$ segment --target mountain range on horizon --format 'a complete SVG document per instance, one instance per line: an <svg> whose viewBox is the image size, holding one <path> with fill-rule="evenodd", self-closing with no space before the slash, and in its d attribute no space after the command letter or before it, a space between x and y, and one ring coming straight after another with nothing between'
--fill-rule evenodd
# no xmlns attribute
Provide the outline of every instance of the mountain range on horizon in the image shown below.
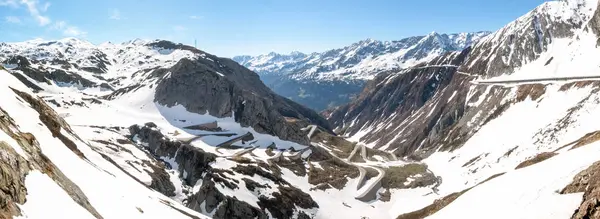
<svg viewBox="0 0 600 219"><path fill-rule="evenodd" d="M377 74L394 69L407 68L430 60L447 52L454 51L460 51L476 42L491 33L486 31L469 33L443 34L432 32L428 35L410 37L394 41L381 41L369 39L359 41L343 48L328 50L324 52L306 54L298 52L293 52L288 55L271 52L265 55L253 56L236 56L232 59L238 62L259 74L264 83L277 93L319 111L346 103L353 99L362 89L368 80L373 79Z"/></svg>

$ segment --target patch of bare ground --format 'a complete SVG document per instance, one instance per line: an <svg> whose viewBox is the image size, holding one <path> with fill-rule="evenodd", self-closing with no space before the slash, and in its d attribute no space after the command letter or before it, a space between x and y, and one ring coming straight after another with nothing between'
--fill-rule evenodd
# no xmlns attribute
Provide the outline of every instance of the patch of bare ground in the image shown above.
<svg viewBox="0 0 600 219"><path fill-rule="evenodd" d="M500 173L493 175L489 177L485 180L477 184L478 185L480 185L491 180L501 176L507 173L505 172L501 172L503 173Z"/></svg>
<svg viewBox="0 0 600 219"><path fill-rule="evenodd" d="M575 82L567 83L563 85L559 88L559 91L565 91L570 89L574 87L578 88L582 88L591 85L599 85L599 82L597 81L577 81L579 82Z"/></svg>
<svg viewBox="0 0 600 219"><path fill-rule="evenodd" d="M322 168L311 168L312 170L308 172L308 182L313 185L317 186L320 188L326 189L328 187L322 184L326 184L331 187L341 190L347 183L349 178L354 178L358 177L359 173L357 168L342 161L336 158L331 158L328 160L322 161L319 163Z"/></svg>
<svg viewBox="0 0 600 219"><path fill-rule="evenodd" d="M595 131L593 132L587 133L587 134L580 138L574 141L564 145L560 147L553 151L554 152L560 151L561 150L570 146L573 146L568 150L571 150L590 144L599 140L600 140L600 131Z"/></svg>
<svg viewBox="0 0 600 219"><path fill-rule="evenodd" d="M575 211L571 218L574 219L596 219L600 218L600 162L596 162L586 169L579 173L574 177L572 182L563 189L560 193L563 194L579 193L583 193L583 199L580 206Z"/></svg>
<svg viewBox="0 0 600 219"><path fill-rule="evenodd" d="M398 189L411 188L422 187L432 185L436 182L437 179L435 175L429 171L427 171L427 165L418 163L407 164L407 165L391 167L384 169L385 175L381 181L383 188L394 188Z"/></svg>
<svg viewBox="0 0 600 219"><path fill-rule="evenodd" d="M432 204L422 209L408 213L403 214L397 217L397 219L422 219L432 215L445 207L451 203L463 194L469 190L471 189L467 189L460 192L453 193L440 199L435 200Z"/></svg>
<svg viewBox="0 0 600 219"><path fill-rule="evenodd" d="M529 97L533 100L537 100L539 98L544 94L546 90L546 86L542 84L528 84L524 85L518 86L516 100L518 102L524 101L527 97Z"/></svg>
<svg viewBox="0 0 600 219"><path fill-rule="evenodd" d="M335 136L325 132L316 131L311 139L312 142L316 142L323 143L326 147L330 148L334 155L341 158L348 158L351 153L354 149L355 143L350 142L341 137ZM365 161L360 157L360 153L356 152L358 153L354 156L359 156L355 162L361 161L361 159L363 163Z"/></svg>
<svg viewBox="0 0 600 219"><path fill-rule="evenodd" d="M367 153L366 156L368 159L375 160L373 157L373 156L377 156L376 155L384 158L385 159L392 160L391 154L383 151L370 148L367 147L366 150Z"/></svg>
<svg viewBox="0 0 600 219"><path fill-rule="evenodd" d="M276 165L277 165L283 168L285 168L293 172L295 175L304 177L307 174L305 166L303 161L301 160L292 160L284 158L283 158L276 162L275 161Z"/></svg>
<svg viewBox="0 0 600 219"><path fill-rule="evenodd" d="M275 155L274 151L273 153L273 148L270 148L270 147L266 149L265 152L268 156L272 156L271 157Z"/></svg>
<svg viewBox="0 0 600 219"><path fill-rule="evenodd" d="M391 199L391 194L390 189L384 189L383 191L379 193L379 200L383 202L389 202Z"/></svg>
<svg viewBox="0 0 600 219"><path fill-rule="evenodd" d="M482 184L500 176L504 175L506 173L500 173L492 176L472 187L459 192L452 193L440 199L435 200L433 203L419 210L408 213L403 214L397 217L397 219L422 219L432 215L450 204L462 195L474 188Z"/></svg>
<svg viewBox="0 0 600 219"><path fill-rule="evenodd" d="M462 167L466 167L472 164L476 161L480 159L481 155L480 155L478 156L477 156L473 158L464 164L463 163Z"/></svg>
<svg viewBox="0 0 600 219"><path fill-rule="evenodd" d="M571 150L587 145L595 142L600 140L600 131L594 131L596 132L589 133L584 136L577 141L571 148L570 150Z"/></svg>
<svg viewBox="0 0 600 219"><path fill-rule="evenodd" d="M524 161L518 165L517 166L515 169L519 169L533 165L546 160L553 157L554 156L558 154L554 152L544 152L539 154L534 157Z"/></svg>

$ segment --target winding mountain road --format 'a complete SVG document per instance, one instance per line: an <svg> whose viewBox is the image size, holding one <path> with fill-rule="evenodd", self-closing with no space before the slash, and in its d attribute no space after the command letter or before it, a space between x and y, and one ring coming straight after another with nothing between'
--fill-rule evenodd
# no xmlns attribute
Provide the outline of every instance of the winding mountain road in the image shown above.
<svg viewBox="0 0 600 219"><path fill-rule="evenodd" d="M360 150L362 158L367 162L367 153L365 145L361 144L356 144L353 150L347 159L342 159L331 153L331 155L344 162L355 167L359 170L359 176L357 182L357 193L355 196L355 198L360 200L367 201L369 200L363 200L370 194L372 194L378 190L374 190L376 187L381 186L381 181L385 176L385 172L383 169L367 164L359 165L355 163L350 161L355 154ZM372 183L366 185L365 179L367 172L365 168L371 168L375 169L378 173L377 177L374 180L368 181ZM304 131L311 130L307 136L310 140L317 126L311 125L302 129ZM323 148L326 150L328 148Z"/></svg>

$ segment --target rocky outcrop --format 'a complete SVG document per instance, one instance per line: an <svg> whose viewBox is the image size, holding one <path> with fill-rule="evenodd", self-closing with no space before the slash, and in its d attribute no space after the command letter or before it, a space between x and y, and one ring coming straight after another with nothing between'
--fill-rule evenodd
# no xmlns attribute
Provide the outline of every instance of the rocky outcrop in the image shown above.
<svg viewBox="0 0 600 219"><path fill-rule="evenodd" d="M196 59L182 59L176 65L169 69L170 75L160 81L156 87L155 101L161 105L172 106L179 104L183 105L188 111L203 114L207 112L211 115L218 117L234 117L235 121L246 127L250 127L259 132L277 136L284 140L294 141L300 143L308 143L304 133L299 130L309 124L316 124L326 129L330 129L327 121L311 110L272 92L262 83L257 74L230 60L206 54L204 58L200 57Z"/></svg>
<svg viewBox="0 0 600 219"><path fill-rule="evenodd" d="M214 169L210 164L215 161L217 155L206 152L201 149L179 141L171 140L160 132L156 125L152 123L148 123L143 126L135 125L129 128L131 137L144 145L150 153L159 159L168 160L167 164L176 165L179 172L187 174L178 176L183 180L185 185L192 187L201 181L201 186L198 191L190 195L187 200L186 206L199 212L208 213L214 213L214 218L268 218L267 210L278 219L291 218L293 213L299 211L296 206L306 209L319 207L311 196L296 188L278 174L268 171L271 167L259 164L237 165L230 170ZM262 208L257 208L234 197L225 195L219 190L222 188L235 190L239 188L239 180L231 178L232 174L240 174L248 176L260 176L271 181L279 186L279 192L273 193L274 198L259 197L258 205ZM249 185L253 188L261 188L269 185L254 182ZM159 187L162 194L170 195L169 188ZM168 185L165 181L159 185ZM152 183L156 182L154 176ZM249 180L244 178L245 183Z"/></svg>
<svg viewBox="0 0 600 219"><path fill-rule="evenodd" d="M159 131L153 123L150 123L143 126L134 125L129 128L131 135L136 137L141 141L148 144L148 150L154 155L159 158L173 159L177 164L179 173L187 172L186 183L194 186L197 180L202 179L202 175L206 173L211 168L209 163L214 162L217 156L214 154L206 152L199 148L177 141L170 140Z"/></svg>
<svg viewBox="0 0 600 219"><path fill-rule="evenodd" d="M561 194L584 193L582 202L580 206L571 217L573 219L583 219L600 218L600 162L596 162L585 170L577 174L573 179L572 183L566 186L561 192Z"/></svg>
<svg viewBox="0 0 600 219"><path fill-rule="evenodd" d="M359 140L365 143L375 143L375 148L382 148L390 150L395 150L398 155L407 155L414 151L426 138L436 136L439 131L450 125L460 117L465 103L458 105L460 101L464 101L465 95L461 95L461 91L468 92L462 87L467 82L464 76L456 73L457 68L466 58L469 53L469 49L462 52L449 53L430 62L411 69L385 73L370 82L356 100L347 105L339 107L332 111L325 113L328 118L338 133L347 136L352 136L361 131L370 131ZM444 115L440 115L444 111L451 112ZM414 113L418 111L422 113Z"/></svg>
<svg viewBox="0 0 600 219"><path fill-rule="evenodd" d="M264 196L259 197L259 205L263 208L268 210L274 218L292 218L295 211L295 205L303 209L310 209L319 207L317 203L307 194L300 190L294 187L288 186L281 186L277 189L280 191L272 194L273 198L269 198Z"/></svg>
<svg viewBox="0 0 600 219"><path fill-rule="evenodd" d="M25 186L25 177L29 169L27 161L15 152L15 150L4 142L0 141L0 218L11 218L14 216L18 216L22 215L18 206L24 204L26 201L27 190Z"/></svg>
<svg viewBox="0 0 600 219"><path fill-rule="evenodd" d="M94 87L98 86L110 90L114 90L111 86L105 83L97 84L89 80L84 78L78 74L66 72L65 70L59 69L48 69L41 67L36 68L32 67L30 61L26 58L22 56L15 56L5 62L9 64L17 63L18 67L13 70L21 71L20 72L30 78L38 82L50 84L51 81L58 84L62 85L67 84L71 86L80 86L88 88ZM19 78L21 81L30 87L35 86L33 90L42 89L35 85L31 85L31 82ZM19 75L19 72L14 72L13 75Z"/></svg>
<svg viewBox="0 0 600 219"><path fill-rule="evenodd" d="M213 218L217 219L240 218L252 218L265 219L269 217L262 211L245 202L241 201L234 197L226 196L221 193L215 185L215 183L208 178L205 178L202 183L202 187L199 192L191 196L188 201L188 207L194 210L201 212L206 211L205 213L215 212ZM204 210L201 206L203 202L206 205Z"/></svg>
<svg viewBox="0 0 600 219"><path fill-rule="evenodd" d="M176 189L170 178L170 175L166 171L166 166L162 165L158 166L147 161L143 162L153 170L151 171L145 170L152 179L151 183L149 187L169 197L172 197L176 195L175 193Z"/></svg>
<svg viewBox="0 0 600 219"><path fill-rule="evenodd" d="M2 182L10 183L7 188L2 188L3 183L0 183L0 196L5 196L0 203L0 216L6 216L11 219L11 215L19 215L14 206L15 202L21 204L25 201L22 196L24 191L23 177L30 170L38 170L52 179L59 186L77 203L89 212L90 214L99 219L103 218L89 202L86 196L80 188L73 182L47 157L42 152L34 134L21 132L10 115L0 108L0 131L2 131L15 140L19 145L11 145L14 147L20 147L27 155L27 160L16 153L3 142L0 151L0 170L2 173ZM50 131L62 128L70 137L64 135L59 136L55 136L64 142L65 146L73 150L74 143L69 139L72 137L79 138L71 132L70 127L48 106L40 99L33 98L28 94L14 90L18 95L32 106L32 108L40 113L40 120ZM74 150L73 152L84 159L81 152ZM5 164L9 166L2 166Z"/></svg>

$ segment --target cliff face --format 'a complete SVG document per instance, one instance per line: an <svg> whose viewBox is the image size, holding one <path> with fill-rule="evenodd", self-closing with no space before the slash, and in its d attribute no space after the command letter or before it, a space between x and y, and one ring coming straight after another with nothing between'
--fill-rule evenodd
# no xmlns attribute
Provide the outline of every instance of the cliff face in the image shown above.
<svg viewBox="0 0 600 219"><path fill-rule="evenodd" d="M289 140L305 144L309 143L300 129L310 124L316 124L326 129L331 130L328 122L315 112L290 100L273 93L261 82L257 74L228 59L221 59L217 57L210 57L211 60L200 58L196 60L184 59L171 68L167 69L168 75L159 81L156 87L155 100L159 104L167 106L182 105L190 112L202 114L207 112L211 115L218 117L232 117L243 126L250 126L258 132L277 136L284 140Z"/></svg>

